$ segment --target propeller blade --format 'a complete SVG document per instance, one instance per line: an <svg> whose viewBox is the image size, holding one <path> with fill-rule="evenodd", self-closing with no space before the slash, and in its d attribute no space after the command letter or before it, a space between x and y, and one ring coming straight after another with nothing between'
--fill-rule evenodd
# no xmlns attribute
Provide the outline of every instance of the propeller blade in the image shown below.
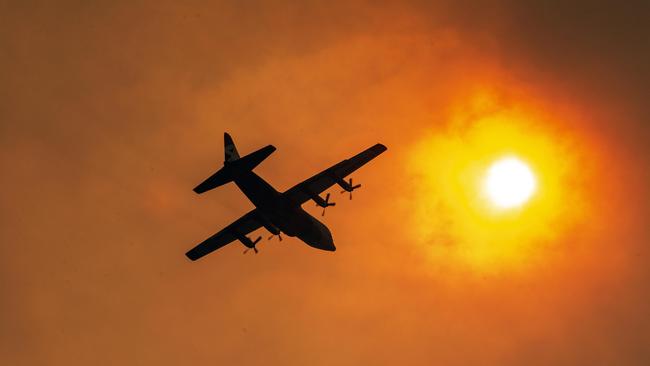
<svg viewBox="0 0 650 366"><path fill-rule="evenodd" d="M280 242L281 240L282 242L282 238L281 233L277 233L279 234L273 234L267 239L270 240L275 236L277 236Z"/></svg>

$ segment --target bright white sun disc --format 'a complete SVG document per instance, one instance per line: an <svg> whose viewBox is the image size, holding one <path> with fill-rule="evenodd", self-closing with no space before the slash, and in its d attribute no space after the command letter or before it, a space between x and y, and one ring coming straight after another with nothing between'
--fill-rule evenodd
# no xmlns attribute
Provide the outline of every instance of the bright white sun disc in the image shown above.
<svg viewBox="0 0 650 366"><path fill-rule="evenodd" d="M485 182L485 190L492 203L501 208L507 208L519 206L526 202L530 198L534 192L536 187L536 180L534 175L529 166L519 159L514 157L505 157L493 163L488 170Z"/></svg>

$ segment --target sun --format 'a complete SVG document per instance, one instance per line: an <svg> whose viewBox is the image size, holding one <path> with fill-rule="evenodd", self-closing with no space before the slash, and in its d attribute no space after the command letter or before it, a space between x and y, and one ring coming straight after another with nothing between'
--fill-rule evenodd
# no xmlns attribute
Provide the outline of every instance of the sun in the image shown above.
<svg viewBox="0 0 650 366"><path fill-rule="evenodd" d="M589 182L595 168L587 157L589 153L576 137L553 127L565 117L554 114L548 114L535 106L516 102L501 103L499 99L489 98L475 104L463 101L458 109L450 111L449 122L443 126L436 126L410 150L407 171L412 178L412 201L405 202L412 224L407 227L414 243L421 244L437 269L444 265L449 270L470 270L482 275L490 273L497 274L512 271L526 271L551 259L556 252L548 249L564 242L560 240L572 227L586 221L589 216Z"/></svg>
<svg viewBox="0 0 650 366"><path fill-rule="evenodd" d="M512 208L520 206L527 202L534 193L536 188L536 180L535 176L530 168L526 163L514 156L508 156L500 159L493 163L487 171L483 187L491 203L500 208Z"/></svg>

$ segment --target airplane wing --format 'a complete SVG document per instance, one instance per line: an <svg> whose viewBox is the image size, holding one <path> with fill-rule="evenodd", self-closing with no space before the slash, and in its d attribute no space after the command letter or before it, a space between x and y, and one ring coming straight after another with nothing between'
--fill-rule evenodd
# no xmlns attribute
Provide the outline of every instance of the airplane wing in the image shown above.
<svg viewBox="0 0 650 366"><path fill-rule="evenodd" d="M302 204L311 199L313 195L319 194L336 184L338 179L342 179L370 161L388 149L383 144L376 144L351 158L344 160L287 190L284 194L298 204Z"/></svg>
<svg viewBox="0 0 650 366"><path fill-rule="evenodd" d="M193 261L198 259L226 245L242 236L244 236L261 227L262 225L257 218L257 209L254 209L243 216L214 235L204 241L186 253L186 256Z"/></svg>

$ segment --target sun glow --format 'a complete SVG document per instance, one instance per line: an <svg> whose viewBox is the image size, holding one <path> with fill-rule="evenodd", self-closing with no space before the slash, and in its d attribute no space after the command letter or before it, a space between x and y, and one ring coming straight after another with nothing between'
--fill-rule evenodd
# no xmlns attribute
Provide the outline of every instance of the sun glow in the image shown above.
<svg viewBox="0 0 650 366"><path fill-rule="evenodd" d="M516 107L499 105L495 103L482 103L479 107L469 105L452 115L450 124L444 129L438 128L419 142L411 152L411 173L414 178L412 211L414 223L412 230L414 241L425 244L437 266L463 264L481 273L520 269L544 260L545 255L553 251L543 250L553 243L583 216L585 211L584 181L588 179L588 166L580 157L580 153L566 135L552 129L545 118L537 112Z"/></svg>
<svg viewBox="0 0 650 366"><path fill-rule="evenodd" d="M517 207L525 203L531 196L534 192L536 185L535 177L529 166L516 157L507 157L499 160L492 164L487 172L484 185L484 189L490 200L497 206L503 208Z"/></svg>

